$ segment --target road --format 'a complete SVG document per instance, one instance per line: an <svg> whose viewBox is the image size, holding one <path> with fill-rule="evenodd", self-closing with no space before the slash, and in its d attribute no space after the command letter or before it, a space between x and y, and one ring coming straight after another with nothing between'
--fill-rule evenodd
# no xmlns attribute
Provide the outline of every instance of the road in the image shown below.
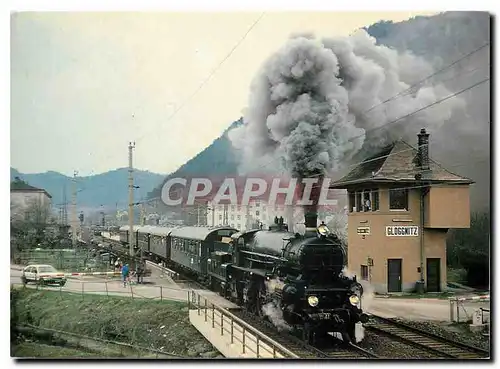
<svg viewBox="0 0 500 369"><path fill-rule="evenodd" d="M44 286L43 288L48 290L70 292L76 293L95 294L141 298L156 299L164 299L187 302L188 294L193 289L181 289L175 286L169 285L167 281L163 280L153 280L151 284L139 285L135 285L124 287L122 281L115 279L107 279L99 277L84 276L75 278L68 278L65 286L61 288L57 286ZM205 290L194 290L222 307L236 307L213 292ZM19 270L11 269L10 279L10 283L16 285L22 285L21 278L22 272ZM38 288L34 283L28 283L27 288Z"/></svg>
<svg viewBox="0 0 500 369"><path fill-rule="evenodd" d="M152 270L153 274L146 285L136 285L123 287L123 283L119 280L100 277L78 277L74 279L68 279L62 290L68 292L92 294L106 294L118 296L125 296L138 298L163 299L182 301L187 301L189 291L193 290L181 288L162 277L156 271ZM450 304L448 300L432 299L374 298L363 299L362 308L369 313L387 317L398 317L416 320L431 320L448 321L450 317ZM211 291L195 289L195 291L205 296L216 304L222 307L237 307ZM466 312L470 316L474 310L481 307L489 309L489 302L465 302L460 311L462 317ZM22 271L11 269L10 284L20 284ZM59 287L43 287L49 290L59 291ZM28 288L36 288L35 284L29 284Z"/></svg>

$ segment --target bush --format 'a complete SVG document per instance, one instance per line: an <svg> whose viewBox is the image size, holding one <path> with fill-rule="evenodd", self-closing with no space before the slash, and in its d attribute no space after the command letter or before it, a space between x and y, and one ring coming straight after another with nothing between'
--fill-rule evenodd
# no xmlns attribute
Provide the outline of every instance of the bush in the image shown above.
<svg viewBox="0 0 500 369"><path fill-rule="evenodd" d="M490 213L482 212L484 213L473 213L471 216L471 225L469 229L456 229L451 231L447 243L447 259L449 267L458 268L464 268L467 272L467 283L469 286L481 288L489 287L489 272L490 226Z"/></svg>

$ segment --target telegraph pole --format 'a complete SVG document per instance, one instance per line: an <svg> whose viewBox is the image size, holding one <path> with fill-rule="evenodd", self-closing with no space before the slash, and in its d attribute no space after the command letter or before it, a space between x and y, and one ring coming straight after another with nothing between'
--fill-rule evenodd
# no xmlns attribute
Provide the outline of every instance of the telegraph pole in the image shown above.
<svg viewBox="0 0 500 369"><path fill-rule="evenodd" d="M134 200L133 169L133 150L135 147L135 142L129 142L128 150L129 162L129 210L128 214L129 218L129 252L130 256L134 256L134 234L133 230L134 220Z"/></svg>
<svg viewBox="0 0 500 369"><path fill-rule="evenodd" d="M76 247L77 241L77 227L78 223L77 218L77 193L76 178L78 174L78 171L74 171L72 182L72 219L71 223L72 233L72 239L73 247L77 248Z"/></svg>

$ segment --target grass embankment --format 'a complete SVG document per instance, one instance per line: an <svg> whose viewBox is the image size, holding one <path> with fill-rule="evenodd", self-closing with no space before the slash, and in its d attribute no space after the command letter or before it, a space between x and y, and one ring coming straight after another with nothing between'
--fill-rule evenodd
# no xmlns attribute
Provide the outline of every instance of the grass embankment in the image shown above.
<svg viewBox="0 0 500 369"><path fill-rule="evenodd" d="M32 342L23 342L13 347L11 355L15 357L26 358L77 358L97 358L101 356L94 353L83 351L76 349L50 345Z"/></svg>
<svg viewBox="0 0 500 369"><path fill-rule="evenodd" d="M14 296L11 309L12 318L19 324L29 324L40 327L70 332L101 339L126 343L158 350L186 357L215 357L219 355L215 348L190 324L188 316L188 308L186 303L170 301L156 301L94 295L86 295L84 301L79 294L64 293L26 289L11 291Z"/></svg>

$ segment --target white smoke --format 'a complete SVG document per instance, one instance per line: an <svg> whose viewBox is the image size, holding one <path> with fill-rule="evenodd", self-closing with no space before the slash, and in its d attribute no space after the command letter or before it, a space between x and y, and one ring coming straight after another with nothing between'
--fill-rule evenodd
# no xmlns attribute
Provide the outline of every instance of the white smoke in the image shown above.
<svg viewBox="0 0 500 369"><path fill-rule="evenodd" d="M283 330L287 331L291 330L291 326L284 320L282 310L273 302L269 302L262 307L262 311L264 315L268 317L271 322L279 331L283 331Z"/></svg>
<svg viewBox="0 0 500 369"><path fill-rule="evenodd" d="M240 150L243 157L240 171L247 172L253 169L275 169L279 167L301 177L326 173L340 169L361 149L371 152L401 137L413 137L420 128L427 128L431 134L450 118L453 111L463 107L463 101L458 98L451 99L402 120L395 124L384 125L450 94L443 85L422 85L412 91L404 92L413 83L432 73L433 67L424 60L408 53L401 53L383 46L376 45L375 40L362 29L347 37L315 40L310 37L295 36L267 60L253 81L243 125L228 132L234 147ZM398 98L387 103L382 102L402 92Z"/></svg>
<svg viewBox="0 0 500 369"><path fill-rule="evenodd" d="M356 273L351 271L346 267L348 266L344 266L344 267L341 272L342 275L352 280L356 275Z"/></svg>
<svg viewBox="0 0 500 369"><path fill-rule="evenodd" d="M283 311L279 307L278 302L272 301L266 304L262 307L262 311L264 315L268 317L272 324L280 331L284 330L287 331L291 330L292 327L285 321L283 315ZM268 293L272 295L277 290L282 290L284 285L282 281L277 278L265 282Z"/></svg>

